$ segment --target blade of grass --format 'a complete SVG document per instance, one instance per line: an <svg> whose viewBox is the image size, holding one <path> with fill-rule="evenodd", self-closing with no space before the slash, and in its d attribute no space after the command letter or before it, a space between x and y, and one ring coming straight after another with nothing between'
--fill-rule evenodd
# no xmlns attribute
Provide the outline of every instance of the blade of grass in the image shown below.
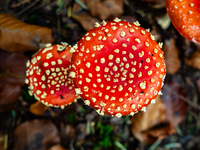
<svg viewBox="0 0 200 150"><path fill-rule="evenodd" d="M116 140L115 140L114 144L118 147L121 149L119 150L127 150L121 143Z"/></svg>
<svg viewBox="0 0 200 150"><path fill-rule="evenodd" d="M155 147L159 147L158 146L161 142L162 141L157 141L153 143L149 149L150 150L155 150L157 148Z"/></svg>
<svg viewBox="0 0 200 150"><path fill-rule="evenodd" d="M171 143L164 145L165 150L166 149L177 148L181 148L182 147L180 143Z"/></svg>
<svg viewBox="0 0 200 150"><path fill-rule="evenodd" d="M8 146L8 134L5 134L4 141L4 150L7 150Z"/></svg>
<svg viewBox="0 0 200 150"><path fill-rule="evenodd" d="M79 4L83 9L87 10L88 9L86 5L81 1L79 0L75 0L75 2Z"/></svg>

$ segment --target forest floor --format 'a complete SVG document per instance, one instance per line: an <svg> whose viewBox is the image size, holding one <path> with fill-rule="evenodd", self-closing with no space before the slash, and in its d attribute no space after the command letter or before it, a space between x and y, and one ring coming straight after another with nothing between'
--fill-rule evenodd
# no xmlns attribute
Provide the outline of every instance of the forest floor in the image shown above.
<svg viewBox="0 0 200 150"><path fill-rule="evenodd" d="M200 63L200 45L190 42L178 33L171 23L166 11L164 0L1 0L0 5L0 149L5 150L118 150L195 150L200 149ZM24 83L26 71L26 62L31 59L32 55L47 43L54 43L66 42L73 46L82 36L98 22L113 20L116 17L131 22L138 20L144 29L150 29L150 32L154 35L157 42L163 42L163 49L165 57L167 72L165 83L162 89L163 95L156 97L156 104L150 104L147 108L147 112L140 112L133 116L124 116L120 118L112 117L108 115L100 116L95 110L88 106L79 98L77 102L65 107L64 109L48 107L37 101L33 97L28 94L28 86ZM43 30L34 36L28 34L35 31L31 25L36 25ZM37 36L43 37L39 41Z"/></svg>

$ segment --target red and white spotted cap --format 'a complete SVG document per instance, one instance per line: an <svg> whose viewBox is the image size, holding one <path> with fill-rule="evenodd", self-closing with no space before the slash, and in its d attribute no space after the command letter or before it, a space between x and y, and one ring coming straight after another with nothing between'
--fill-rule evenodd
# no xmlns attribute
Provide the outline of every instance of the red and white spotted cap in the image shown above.
<svg viewBox="0 0 200 150"><path fill-rule="evenodd" d="M170 18L172 23L179 33L186 38L192 42L200 44L200 25L199 21L200 15L200 1L198 0L165 0L165 4L167 12Z"/></svg>
<svg viewBox="0 0 200 150"><path fill-rule="evenodd" d="M67 43L63 43L61 44L63 45L59 44L54 45L48 44L45 46L47 47L40 50L35 54L31 60L27 62L27 66L28 68L26 73L27 77L28 78L24 81L28 84L30 90L29 93L35 97L35 98L43 103L48 106L60 107L63 108L67 105L70 104L76 100L77 96L70 77L69 76L69 67L72 54L70 51L71 51L71 45L70 47Z"/></svg>
<svg viewBox="0 0 200 150"><path fill-rule="evenodd" d="M87 32L82 38L74 47L74 52L72 56L70 75L74 83L76 91L84 101L86 105L88 105L96 109L98 113L103 115L105 113L114 116L120 117L123 115L132 115L140 110L145 111L146 106L151 102L155 102L154 98L158 95L161 89L165 75L165 65L163 53L161 49L162 43L157 44L153 36L146 30L142 28L138 22L130 23L117 18L112 21L106 22L104 21L100 24L97 23L95 27Z"/></svg>

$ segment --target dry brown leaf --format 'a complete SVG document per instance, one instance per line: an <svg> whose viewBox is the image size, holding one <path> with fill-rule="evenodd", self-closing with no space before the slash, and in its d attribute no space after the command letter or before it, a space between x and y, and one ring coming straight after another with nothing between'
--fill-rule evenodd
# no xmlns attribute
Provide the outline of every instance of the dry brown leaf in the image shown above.
<svg viewBox="0 0 200 150"><path fill-rule="evenodd" d="M60 139L58 130L54 124L49 120L41 119L42 120L36 119L38 120L27 121L23 123L16 128L14 132L14 146L15 150L26 150L24 149L31 150L46 150L54 145L58 144L60 143Z"/></svg>
<svg viewBox="0 0 200 150"><path fill-rule="evenodd" d="M156 103L154 104L150 104L147 108L146 112L140 112L133 116L132 119L132 131L134 135L139 141L144 142L152 143L156 141L155 140L159 139L161 137L152 136L154 135L149 136L149 131L153 131L151 129L156 126L162 123L166 122L166 113L165 106L160 97L159 95L156 99ZM172 128L171 130L173 131L174 129ZM155 134L159 135L158 133ZM167 130L166 132L168 132ZM154 138L151 138L152 137Z"/></svg>
<svg viewBox="0 0 200 150"><path fill-rule="evenodd" d="M48 28L34 25L30 25L23 22L15 18L8 14L0 14L0 49L11 52L22 52L30 50L37 51L39 48L39 44L42 43L50 43L54 42L54 39L52 35L52 30Z"/></svg>
<svg viewBox="0 0 200 150"><path fill-rule="evenodd" d="M0 111L9 111L13 109L14 109L15 106L18 101L21 94L21 87L17 84L1 84L0 82Z"/></svg>
<svg viewBox="0 0 200 150"><path fill-rule="evenodd" d="M184 118L188 111L188 104L190 103L188 98L188 101L184 100L187 99L187 91L179 84L170 79L168 79L164 86L162 91L163 93L162 99L165 104L167 120L169 121L172 126L176 127Z"/></svg>
<svg viewBox="0 0 200 150"><path fill-rule="evenodd" d="M158 128L156 127L155 129L151 129L143 132L142 135L142 136L144 140L144 141L148 141L149 144L153 144L156 141L162 140L163 139L171 134L177 133L176 132L176 128L173 127L167 124L165 125L164 123L162 128ZM162 125L161 123L160 125Z"/></svg>
<svg viewBox="0 0 200 150"><path fill-rule="evenodd" d="M18 53L11 53L4 51L0 50L0 72L1 70L0 77L0 83L12 83L12 84L16 83L22 85L23 85L26 77L26 68L27 70L26 64L29 58L22 54Z"/></svg>
<svg viewBox="0 0 200 150"><path fill-rule="evenodd" d="M159 95L156 99L156 103L155 104L151 104L147 107L147 111L145 112L140 112L134 116L132 118L132 131L134 135L139 141L144 142L151 144L158 140L161 140L171 134L176 133L176 128L178 124L182 121L186 114L188 109L188 104L184 101L166 89L170 89L174 92L185 96L184 90L181 87L181 86L174 82L169 81L171 82L166 83L165 86L162 99Z"/></svg>
<svg viewBox="0 0 200 150"><path fill-rule="evenodd" d="M100 22L99 23L101 22L97 19L92 17L86 12L81 12L83 13L79 13L78 15L73 14L72 17L74 19L79 22L86 31L87 31L93 28L94 27L96 22Z"/></svg>
<svg viewBox="0 0 200 150"><path fill-rule="evenodd" d="M55 145L48 149L49 150L68 150L70 149L66 149L61 146L63 145Z"/></svg>
<svg viewBox="0 0 200 150"><path fill-rule="evenodd" d="M86 0L86 4L92 16L97 17L102 20L108 20L109 17L115 17L121 15L123 12L123 0L103 0L105 1L97 0Z"/></svg>
<svg viewBox="0 0 200 150"><path fill-rule="evenodd" d="M46 110L47 110L48 106L47 106L42 103L38 101L37 101L31 105L29 109L30 112L36 115L43 115Z"/></svg>
<svg viewBox="0 0 200 150"><path fill-rule="evenodd" d="M163 48L165 58L166 66L167 73L172 74L176 73L179 69L181 64L179 57L179 52L175 44L175 40L171 38L170 40L165 40Z"/></svg>
<svg viewBox="0 0 200 150"><path fill-rule="evenodd" d="M14 108L15 105L19 99L19 97L21 93L21 86L25 84L24 83L26 76L26 63L28 59L29 58L23 55L24 54L16 53L11 53L0 50L0 110L6 110L8 111Z"/></svg>
<svg viewBox="0 0 200 150"><path fill-rule="evenodd" d="M77 2L73 4L72 11L72 13L77 13L81 11L82 11L83 7L85 7L83 6L88 7L85 5L85 1L87 0L79 0L79 3L77 3ZM81 7L80 3L84 4L84 6L83 5ZM84 8L86 9L88 8Z"/></svg>
<svg viewBox="0 0 200 150"><path fill-rule="evenodd" d="M193 53L191 57L185 60L186 64L189 64L187 65L194 67L192 68L200 69L200 51L197 51Z"/></svg>

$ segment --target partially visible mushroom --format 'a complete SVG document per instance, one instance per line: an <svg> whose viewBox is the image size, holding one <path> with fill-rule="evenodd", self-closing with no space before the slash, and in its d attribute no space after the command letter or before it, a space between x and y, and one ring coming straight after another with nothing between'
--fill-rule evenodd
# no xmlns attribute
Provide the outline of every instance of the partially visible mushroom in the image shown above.
<svg viewBox="0 0 200 150"><path fill-rule="evenodd" d="M134 22L134 24L116 18L114 21L107 22L103 21L102 24L96 24L95 28L88 31L74 47L74 52L72 56L70 75L73 79L76 91L84 101L86 105L89 105L97 110L98 113L103 115L104 113L119 117L123 115L132 115L140 110L145 111L146 106L151 102L155 102L154 98L158 95L161 89L165 75L165 65L163 53L160 48L162 44L158 45L153 36L146 30L140 27L139 22Z"/></svg>
<svg viewBox="0 0 200 150"><path fill-rule="evenodd" d="M166 9L173 25L177 29L180 34L189 40L195 43L200 43L200 27L199 23L200 13L200 1L198 0L165 0L165 3Z"/></svg>
<svg viewBox="0 0 200 150"><path fill-rule="evenodd" d="M71 51L71 46L70 46L66 43L62 43L62 45L60 44L54 45L48 44L45 46L47 47L40 50L35 54L31 60L27 62L28 71L26 72L27 78L25 81L28 85L30 90L29 93L35 97L35 98L43 103L48 106L52 106L64 108L67 105L75 101L77 97L76 94L75 90L71 81L71 79L69 76L69 66L72 54L70 51Z"/></svg>

